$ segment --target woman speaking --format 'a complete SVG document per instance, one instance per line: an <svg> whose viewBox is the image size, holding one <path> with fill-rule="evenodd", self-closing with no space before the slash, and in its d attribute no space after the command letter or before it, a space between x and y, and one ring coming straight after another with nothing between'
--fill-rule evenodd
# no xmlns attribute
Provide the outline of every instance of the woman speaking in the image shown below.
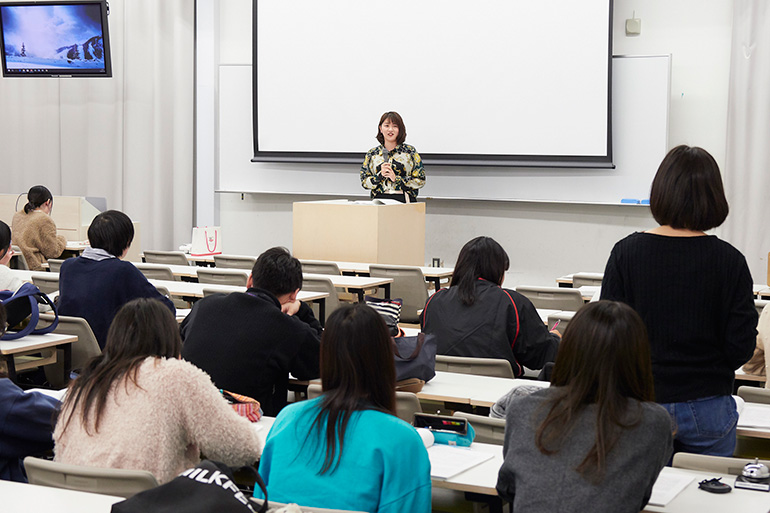
<svg viewBox="0 0 770 513"><path fill-rule="evenodd" d="M360 177L363 187L370 190L372 198L383 198L394 199L404 203L415 202L417 195L417 190L425 185L425 174L421 158L413 146L404 143L406 136L406 128L400 115L395 112L386 112L381 116L376 137L380 145L368 151L361 168Z"/></svg>

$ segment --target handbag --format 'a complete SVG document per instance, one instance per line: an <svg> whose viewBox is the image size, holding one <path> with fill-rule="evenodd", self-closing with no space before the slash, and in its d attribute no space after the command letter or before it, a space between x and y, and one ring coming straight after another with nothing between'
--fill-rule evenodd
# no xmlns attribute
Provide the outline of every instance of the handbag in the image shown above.
<svg viewBox="0 0 770 513"><path fill-rule="evenodd" d="M204 226L206 227L194 227L192 233L192 240L190 252L191 256L209 256L222 254L221 245L221 240L220 227Z"/></svg>
<svg viewBox="0 0 770 513"><path fill-rule="evenodd" d="M204 459L198 466L185 471L168 483L139 493L112 506L111 513L207 513L215 511L219 513L257 513L256 505L235 485L232 470L222 463ZM267 498L266 486L254 467L243 467L251 468L256 476L256 483ZM266 499L258 512L263 513L269 508Z"/></svg>
<svg viewBox="0 0 770 513"><path fill-rule="evenodd" d="M383 299L372 296L365 296L365 300L366 304L376 310L383 318L392 336L398 336L399 332L398 323L400 319L401 308L403 303L402 299L398 298L392 299Z"/></svg>
<svg viewBox="0 0 770 513"><path fill-rule="evenodd" d="M52 332L58 324L58 313L56 307L49 297L43 293L34 285L30 283L24 283L15 293L7 290L0 291L0 303L5 307L9 329L14 331L6 331L0 339L5 340L15 340L30 334L43 334ZM51 324L42 328L37 328L40 313L39 304L48 304L55 317Z"/></svg>
<svg viewBox="0 0 770 513"><path fill-rule="evenodd" d="M437 347L436 336L432 334L419 333L415 336L392 338L396 376L397 382L416 378L426 382L435 377L435 363Z"/></svg>

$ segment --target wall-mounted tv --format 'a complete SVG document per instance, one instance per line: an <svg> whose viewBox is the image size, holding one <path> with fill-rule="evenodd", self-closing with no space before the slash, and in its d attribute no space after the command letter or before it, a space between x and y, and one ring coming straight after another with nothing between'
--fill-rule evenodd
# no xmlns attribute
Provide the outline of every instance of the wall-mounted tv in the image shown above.
<svg viewBox="0 0 770 513"><path fill-rule="evenodd" d="M4 77L112 77L108 24L108 4L106 0L53 1L11 2L0 3L0 52L2 56L2 72Z"/></svg>

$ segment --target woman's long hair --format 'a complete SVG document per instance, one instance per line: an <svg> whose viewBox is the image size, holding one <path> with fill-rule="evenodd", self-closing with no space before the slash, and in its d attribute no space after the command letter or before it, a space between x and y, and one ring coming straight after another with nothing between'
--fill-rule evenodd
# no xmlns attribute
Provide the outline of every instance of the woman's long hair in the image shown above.
<svg viewBox="0 0 770 513"><path fill-rule="evenodd" d="M636 411L629 410L630 400L654 401L653 381L649 346L645 325L637 313L626 304L610 301L599 301L585 306L577 312L565 331L553 370L551 384L558 391L543 407L549 411L536 431L536 445L543 454L554 454L567 442L569 433L583 408L594 403L596 407L595 429L596 433L594 444L576 470L594 482L600 480L606 468L606 459L624 429L637 425L641 420L641 407Z"/></svg>
<svg viewBox="0 0 770 513"><path fill-rule="evenodd" d="M115 317L108 331L106 344L102 354L91 359L82 370L80 376L71 383L62 408L62 412L67 412L65 431L79 406L82 423L88 433L89 420L93 419L94 430L98 433L99 423L112 387L122 381L127 390L132 386L137 386L137 373L140 365L148 357L178 358L181 352L182 344L176 320L167 307L158 300L142 298L130 301L122 307Z"/></svg>
<svg viewBox="0 0 770 513"><path fill-rule="evenodd" d="M361 303L340 307L330 315L322 335L320 355L320 371L324 393L320 411L313 423L313 428L320 430L325 420L325 456L321 474L334 470L339 464L344 447L345 432L352 414L358 410L375 409L395 415L395 370L391 336L381 316L372 308Z"/></svg>
<svg viewBox="0 0 770 513"><path fill-rule="evenodd" d="M450 286L459 288L459 296L465 305L472 305L475 301L475 291L476 281L480 278L501 286L505 272L509 267L509 259L507 254L500 244L490 237L480 236L466 243L461 250L453 272Z"/></svg>

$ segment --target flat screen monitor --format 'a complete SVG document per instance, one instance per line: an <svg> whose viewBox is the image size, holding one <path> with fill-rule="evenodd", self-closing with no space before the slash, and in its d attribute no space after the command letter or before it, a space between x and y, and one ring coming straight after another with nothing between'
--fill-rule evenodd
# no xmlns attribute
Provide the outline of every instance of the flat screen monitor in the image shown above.
<svg viewBox="0 0 770 513"><path fill-rule="evenodd" d="M2 71L4 77L112 77L108 24L108 5L106 0L87 0L73 1L61 0L55 1L21 2L6 2L0 4L0 52L2 56Z"/></svg>

